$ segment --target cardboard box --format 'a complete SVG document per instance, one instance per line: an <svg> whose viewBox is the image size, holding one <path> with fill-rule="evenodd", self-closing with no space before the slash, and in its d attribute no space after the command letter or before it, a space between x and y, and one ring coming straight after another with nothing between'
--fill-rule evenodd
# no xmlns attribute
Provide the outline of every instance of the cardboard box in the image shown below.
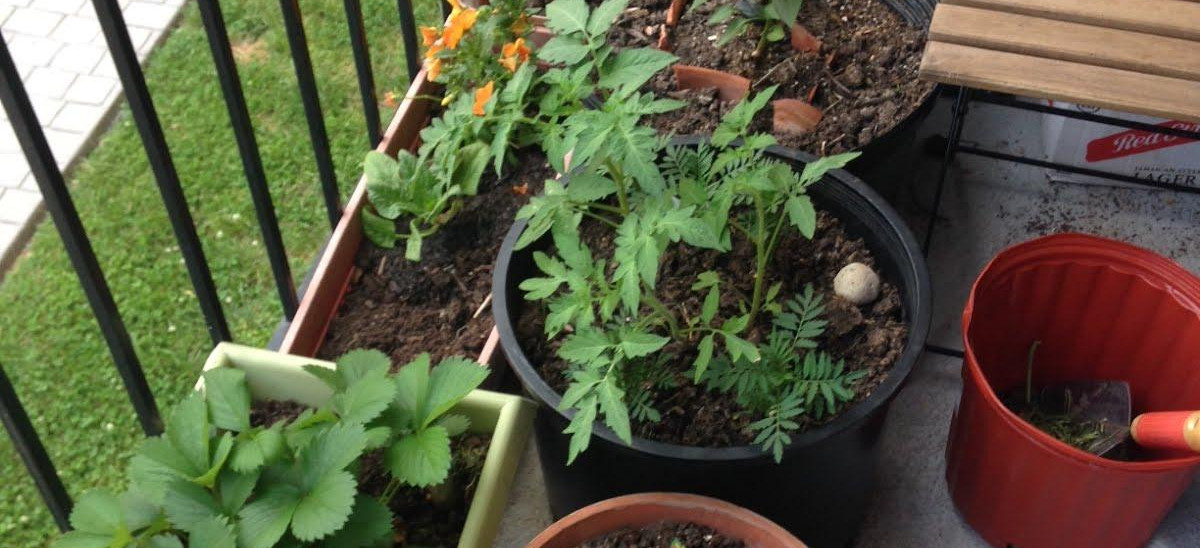
<svg viewBox="0 0 1200 548"><path fill-rule="evenodd" d="M1192 140L1140 130L1133 130L1045 113L1043 117L1043 133L1046 156L1052 162L1126 175L1160 182L1200 188L1200 142ZM1129 120L1200 132L1200 124L1131 114L1062 102L1051 102L1052 106ZM1050 176L1052 180L1063 182L1128 186L1132 185L1102 178L1052 170Z"/></svg>

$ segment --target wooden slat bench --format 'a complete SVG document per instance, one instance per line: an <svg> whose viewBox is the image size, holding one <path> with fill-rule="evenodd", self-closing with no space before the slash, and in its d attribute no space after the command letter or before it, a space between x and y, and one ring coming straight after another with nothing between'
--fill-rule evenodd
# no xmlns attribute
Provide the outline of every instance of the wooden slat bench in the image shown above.
<svg viewBox="0 0 1200 548"><path fill-rule="evenodd" d="M1200 122L1200 0L944 0L935 10L920 71L922 79L1036 98L1059 100L1172 119Z"/></svg>

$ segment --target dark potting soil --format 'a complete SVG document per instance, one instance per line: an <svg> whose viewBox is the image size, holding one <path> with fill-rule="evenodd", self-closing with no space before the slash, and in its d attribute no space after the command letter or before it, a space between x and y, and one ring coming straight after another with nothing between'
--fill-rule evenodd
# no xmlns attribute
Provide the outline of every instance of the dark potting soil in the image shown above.
<svg viewBox="0 0 1200 548"><path fill-rule="evenodd" d="M617 19L609 33L609 43L616 47L656 47L666 21L666 13L671 0L630 0L625 11ZM543 0L530 0L528 6L538 8L538 14L544 14L544 6L550 2ZM604 0L585 0L593 9L601 4Z"/></svg>
<svg viewBox="0 0 1200 548"><path fill-rule="evenodd" d="M251 425L267 427L279 421L289 421L294 419L309 407L290 401L263 400L255 401L251 407L250 420Z"/></svg>
<svg viewBox="0 0 1200 548"><path fill-rule="evenodd" d="M631 528L621 529L587 541L579 545L578 548L742 548L746 545L742 540L729 538L708 527L693 523L662 522L635 529Z"/></svg>
<svg viewBox="0 0 1200 548"><path fill-rule="evenodd" d="M726 71L751 79L752 93L774 84L780 86L774 98L802 98L823 111L824 117L814 130L804 135L776 135L781 144L822 156L858 149L885 133L916 110L935 87L916 78L925 39L925 30L908 25L898 14L878 0L815 0L803 2L799 21L822 42L821 52L795 52L787 40L770 43L760 57L752 56L760 35L756 26L724 46L716 45L726 26L709 26L709 15L728 0L709 2L692 11L686 9L677 26L669 30L672 46L681 63ZM700 110L702 114L671 113L650 120L662 132L710 133L719 121L722 110L702 103L684 108ZM654 90L665 96L676 90L673 73L654 80ZM770 131L771 113L768 107L755 120L759 130Z"/></svg>
<svg viewBox="0 0 1200 548"><path fill-rule="evenodd" d="M348 291L330 326L324 342L317 354L319 358L333 360L350 350L366 348L377 349L390 355L396 367L406 364L422 352L431 352L435 363L447 356L478 357L493 325L490 310L481 308L491 291L492 267L504 236L511 227L516 211L542 189L543 182L555 174L540 153L526 152L501 181L489 170L476 197L467 200L462 210L448 223L424 241L420 262L406 261L402 244L394 249L383 249L364 241L355 260L356 268Z"/></svg>
<svg viewBox="0 0 1200 548"><path fill-rule="evenodd" d="M909 329L903 321L899 290L885 280L878 300L859 307L835 295L832 288L837 271L850 262L861 262L875 269L875 261L862 239L850 236L837 218L821 210L814 239L810 240L791 230L782 238L768 273L768 280L782 282L781 299L801 293L808 282L823 298L828 325L817 343L835 359L844 359L847 371L865 371L865 375L850 386L856 398L839 406L839 413L869 396L883 380L902 354ZM748 445L754 438L748 424L758 419L742 409L731 394L721 394L693 384L689 371L695 356L695 340L687 343L671 342L662 352L675 357L665 366L675 386L651 391L652 406L662 414L661 422L634 422L634 434L640 437L691 446L715 447ZM699 273L712 269L720 275L723 299L715 324L738 313L738 295L749 298L753 291L754 248L749 241L735 236L732 250L724 254L678 244L670 247L661 260L657 297L671 309L700 310L704 294L690 289ZM526 304L522 309L515 328L522 348L544 379L560 393L567 388L566 363L555 356L563 337L547 342L543 331L547 311L543 305ZM585 222L583 237L597 257L612 256L614 231L601 224ZM771 328L771 315L765 312L743 335L755 343L764 340ZM832 421L837 414L818 420L806 415L796 418L802 432Z"/></svg>
<svg viewBox="0 0 1200 548"><path fill-rule="evenodd" d="M454 461L447 481L441 485L428 488L405 487L398 490L392 498L389 505L394 517L393 526L395 533L393 547L452 548L457 546L483 467L491 440L489 435L466 434L453 439L451 449ZM378 497L388 485L389 477L384 468L382 454L378 452L365 456L358 483L364 493Z"/></svg>

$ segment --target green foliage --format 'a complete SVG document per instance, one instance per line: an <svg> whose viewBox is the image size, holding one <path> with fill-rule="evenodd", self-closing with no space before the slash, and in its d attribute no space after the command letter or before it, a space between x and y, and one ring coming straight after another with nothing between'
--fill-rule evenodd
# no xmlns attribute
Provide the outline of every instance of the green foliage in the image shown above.
<svg viewBox="0 0 1200 548"><path fill-rule="evenodd" d="M783 449L790 441L789 431L798 429L797 417L804 416L817 420L836 412L839 405L853 399L852 383L864 376L862 371L848 372L842 361L835 362L829 355L817 350L817 340L823 332L827 322L821 318L824 308L819 297L809 284L803 294L786 302L774 316L773 327L760 351L761 359L755 362L745 358L719 357L702 376L710 388L722 392L733 392L740 405L763 417L749 425L756 433L755 443L773 454L777 461L781 459Z"/></svg>
<svg viewBox="0 0 1200 548"><path fill-rule="evenodd" d="M429 486L445 481L451 464L450 436L464 432L469 424L463 416L445 414L486 378L487 368L460 358L449 358L430 370L427 354L390 375L390 360L379 351L353 351L340 358L336 369L308 365L304 368L327 385L333 393L324 406L307 410L291 421L264 426L250 425L250 395L244 372L223 367L204 374L204 393L195 392L172 410L164 436L146 439L130 464L131 489L119 497L101 489L83 496L71 516L73 531L57 540L55 547L154 548L192 546L223 548L269 548L277 546L319 546L349 548L372 546L392 536L392 517L386 503L400 485ZM381 500L359 493L355 476L362 456L371 449L383 450L392 479Z"/></svg>
<svg viewBox="0 0 1200 548"><path fill-rule="evenodd" d="M824 327L820 300L810 289L797 298L779 303L782 283L769 283L767 267L786 228L811 239L816 229L816 212L805 190L831 170L845 165L856 153L820 159L798 170L763 154L776 141L769 135L748 133L755 115L769 103L773 87L738 104L724 117L707 146L668 147L648 128L637 125L640 116L672 107L652 97L613 88L600 108L568 115L561 138L572 146L574 166L565 185L549 180L544 195L533 198L517 215L529 222L516 246L526 247L550 234L555 252L533 252L539 274L520 283L526 299L543 302L548 311L545 330L548 339L563 337L556 355L567 363L569 384L558 407L571 411L569 463L586 449L598 419L628 444L632 439L632 421L656 421L662 416L653 406L653 392L672 386L660 373L680 350L664 351L672 341L694 350L692 381L718 391L735 392L740 405L758 418L753 427L760 446L780 457L801 414L817 419L835 411L839 403L854 397L848 386L858 377L815 348ZM754 294L725 296L717 272L700 273L691 289L702 294L699 310L671 309L657 298L659 265L672 245L728 252L735 237L749 242L754 248ZM590 67L604 65L609 51L594 48L586 27L592 20L582 0L557 0L548 11L561 38L559 51L594 50L578 56ZM611 259L599 257L581 241L580 226L586 220L611 230ZM765 343L757 343L757 319L764 310L776 318Z"/></svg>
<svg viewBox="0 0 1200 548"><path fill-rule="evenodd" d="M564 172L563 158L572 150L576 162L587 162L595 155L612 165L624 165L624 172L613 175L618 183L660 188L662 183L654 163L657 141L653 130L636 124L641 115L671 110L682 103L657 99L637 93L637 89L676 58L668 53L649 48L614 50L607 42L607 34L628 0L608 0L592 11L583 0L557 0L546 7L548 25L557 35L535 52L531 59L561 66L541 73L533 61L526 61L511 73L494 73L479 67L498 66L490 52L500 48L503 33L497 22L512 22L524 12L519 2L506 2L479 8L479 20L460 47L468 49L452 53L438 52L439 57L453 56L455 69L443 78L451 83L445 111L421 132L422 146L416 155L402 150L395 161L378 152L369 153L364 165L372 208L363 212L363 231L375 245L391 248L404 239L407 259L419 261L422 242L456 215L465 199L474 196L488 164L499 175L510 158L512 148L540 144L555 168ZM486 82L499 89L480 114L473 91ZM598 95L607 99L602 109L584 109L583 99ZM546 209L540 226L547 231L555 209ZM486 42L492 49L479 49L474 56L467 54Z"/></svg>
<svg viewBox="0 0 1200 548"><path fill-rule="evenodd" d="M143 434L54 224L47 219L29 225L33 239L7 271L0 287L0 358L66 485L76 498L87 485L123 492L124 467ZM163 414L190 392L212 343L191 287L137 129L123 100L116 103L111 124L104 125L67 175L73 199L141 359L150 388ZM238 341L251 346L266 345L282 313L232 131L196 2L181 3L179 17L142 64L149 86L232 332ZM238 67L293 274L305 272L330 234L317 169L306 139L304 110L298 96L286 31L278 5L246 0L221 1L231 41L239 48ZM312 61L327 126L335 177L343 197L349 196L361 174L360 163L367 145L365 123L342 2L316 2L303 5ZM8 548L45 548L57 530L32 481L6 436L0 435L0 544ZM395 3L363 3L363 24L370 46L378 92L401 91L408 81L402 40L398 39ZM435 2L415 2L417 24L434 24L442 18ZM390 120L395 108L380 104L381 118Z"/></svg>
<svg viewBox="0 0 1200 548"><path fill-rule="evenodd" d="M796 24L803 0L737 0L736 2L720 5L710 16L708 21L710 25L726 24L726 30L718 40L716 45L723 46L743 35L753 26L758 25L760 35L755 54L760 55L768 43L783 41L790 36L791 28ZM692 9L708 2L710 0L697 0L693 4Z"/></svg>
<svg viewBox="0 0 1200 548"><path fill-rule="evenodd" d="M630 325L608 332L590 328L582 328L565 339L557 354L572 366L568 374L572 382L570 387L564 394L559 406L563 410L576 409L565 432L571 434L568 463L572 462L589 444L594 422L599 415L603 414L605 424L621 439L627 443L633 442L628 408L624 400L625 393L620 380L622 362L631 359L642 358L658 351L670 340Z"/></svg>

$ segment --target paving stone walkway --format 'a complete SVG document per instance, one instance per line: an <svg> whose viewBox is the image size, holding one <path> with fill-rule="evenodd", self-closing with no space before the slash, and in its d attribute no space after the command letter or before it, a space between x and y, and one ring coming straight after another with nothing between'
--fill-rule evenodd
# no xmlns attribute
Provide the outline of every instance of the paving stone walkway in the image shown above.
<svg viewBox="0 0 1200 548"><path fill-rule="evenodd" d="M60 168L67 172L90 150L95 141L106 129L122 97L118 77L90 0L0 0L0 28ZM21 252L42 212L42 199L5 113L0 108L0 278ZM164 36L186 0L121 0L120 4L134 45L143 61Z"/></svg>

